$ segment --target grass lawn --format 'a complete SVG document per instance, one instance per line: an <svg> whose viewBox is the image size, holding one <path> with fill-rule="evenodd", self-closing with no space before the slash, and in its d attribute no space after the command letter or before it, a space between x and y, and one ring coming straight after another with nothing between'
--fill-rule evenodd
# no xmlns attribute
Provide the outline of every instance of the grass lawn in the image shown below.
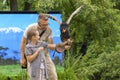
<svg viewBox="0 0 120 80"><path fill-rule="evenodd" d="M0 75L1 77L0 77L0 80L2 79L2 80L6 80L6 78L5 79L2 78L2 76L4 76L4 77L9 77L10 78L11 77L21 76L21 75L24 75L25 76L24 74L26 73L26 69L21 69L21 66L19 64L16 64L16 65L5 65L5 66L3 66L2 65L0 66ZM56 65L56 69L58 73L59 71L62 71L62 72L64 71L64 68L58 65ZM14 80L17 80L17 79L14 79ZM20 80L19 78L18 80ZM1 76L1 75L3 75Z"/></svg>
<svg viewBox="0 0 120 80"><path fill-rule="evenodd" d="M0 66L0 74L8 76L15 76L21 72L22 70L20 65L16 64L17 65L10 65Z"/></svg>

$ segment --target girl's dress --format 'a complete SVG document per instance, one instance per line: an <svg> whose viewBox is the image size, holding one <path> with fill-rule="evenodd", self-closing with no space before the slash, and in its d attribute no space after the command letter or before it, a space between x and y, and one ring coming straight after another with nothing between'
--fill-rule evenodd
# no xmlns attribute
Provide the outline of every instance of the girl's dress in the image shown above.
<svg viewBox="0 0 120 80"><path fill-rule="evenodd" d="M37 56L35 60L30 63L30 80L47 80L48 76L47 71L47 67L44 53L44 50L43 50L41 51L40 52L38 56ZM48 44L46 43L47 42L39 41L37 45L33 45L30 43L29 42L26 46L25 53L26 55L30 54L34 54L32 53L36 52L36 50L40 47L47 47Z"/></svg>

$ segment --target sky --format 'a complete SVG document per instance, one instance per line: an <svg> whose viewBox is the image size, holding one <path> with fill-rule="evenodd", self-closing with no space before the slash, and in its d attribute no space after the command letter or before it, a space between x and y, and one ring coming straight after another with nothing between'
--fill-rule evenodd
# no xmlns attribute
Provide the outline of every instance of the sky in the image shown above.
<svg viewBox="0 0 120 80"><path fill-rule="evenodd" d="M28 25L37 21L36 18L37 20L37 14L0 14L0 28L3 27L1 28L5 27L3 28L10 27L20 27L21 29L25 29L27 26Z"/></svg>

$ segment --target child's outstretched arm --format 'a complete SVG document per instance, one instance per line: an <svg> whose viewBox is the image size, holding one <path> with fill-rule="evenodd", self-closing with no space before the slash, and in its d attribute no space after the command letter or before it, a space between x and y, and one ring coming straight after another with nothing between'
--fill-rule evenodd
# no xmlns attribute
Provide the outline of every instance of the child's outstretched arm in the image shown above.
<svg viewBox="0 0 120 80"><path fill-rule="evenodd" d="M65 46L69 44L68 43L66 40L65 42L57 44L48 44L47 48L48 46L48 48L53 50L57 50L59 49L57 48L64 50L62 52L65 50ZM58 51L58 52L59 52L60 51Z"/></svg>

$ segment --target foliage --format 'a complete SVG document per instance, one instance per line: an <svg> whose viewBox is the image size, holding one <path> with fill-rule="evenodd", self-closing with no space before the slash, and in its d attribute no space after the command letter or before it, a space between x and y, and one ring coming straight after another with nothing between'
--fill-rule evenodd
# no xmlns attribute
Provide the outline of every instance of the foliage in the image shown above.
<svg viewBox="0 0 120 80"><path fill-rule="evenodd" d="M66 21L72 12L78 7L83 4L85 5L85 6L79 14L74 17L70 24L71 36L72 36L74 40L74 44L73 44L71 56L74 58L73 55L78 55L79 53L79 57L82 54L81 49L83 44L87 46L86 55L85 55L77 62L76 66L77 67L72 70L74 71L78 71L77 74L74 74L81 80L107 80L105 79L111 80L115 80L119 79L119 70L120 68L118 56L119 56L119 51L115 49L117 48L115 47L119 45L120 34L119 33L120 22L119 24L120 16L120 11L116 9L113 8L114 5L116 5L109 0L95 0L77 1L77 3L76 4L76 0L72 1L68 0L65 1L61 0L61 5L60 7L63 13L64 21ZM72 66L70 65L66 68L68 69ZM73 61L75 62L72 58L69 62ZM112 64L117 64L115 65ZM78 69L79 66L79 71ZM67 8L67 12L66 10ZM70 6L72 7L69 7ZM80 65L77 65L78 64Z"/></svg>
<svg viewBox="0 0 120 80"><path fill-rule="evenodd" d="M58 79L61 80L79 80L79 79L76 75L80 68L77 66L80 64L76 64L79 62L80 57L76 58L76 56L72 56L69 54L65 55L66 59L65 57L64 68L64 72L57 72L58 74Z"/></svg>
<svg viewBox="0 0 120 80"><path fill-rule="evenodd" d="M43 0L24 0L19 3L19 9L23 11L23 6L25 1L31 3L31 7L30 10L36 10L39 12L46 12L49 10L60 10L63 15L63 19L64 23L68 19L72 12L80 6L85 5L79 13L74 17L69 25L70 31L71 31L71 35L74 40L70 51L68 51L65 60L65 67L64 72L58 72L58 74L59 80L119 80L120 78L120 52L120 7L119 9L120 0ZM9 10L8 5L10 5L6 3L5 5L7 5L6 7L2 5L2 2L0 2L2 6L1 10ZM84 55L82 54L85 53Z"/></svg>
<svg viewBox="0 0 120 80"><path fill-rule="evenodd" d="M0 11L7 11L11 8L9 7L7 1L4 5L3 0L0 0L0 6L1 4Z"/></svg>

